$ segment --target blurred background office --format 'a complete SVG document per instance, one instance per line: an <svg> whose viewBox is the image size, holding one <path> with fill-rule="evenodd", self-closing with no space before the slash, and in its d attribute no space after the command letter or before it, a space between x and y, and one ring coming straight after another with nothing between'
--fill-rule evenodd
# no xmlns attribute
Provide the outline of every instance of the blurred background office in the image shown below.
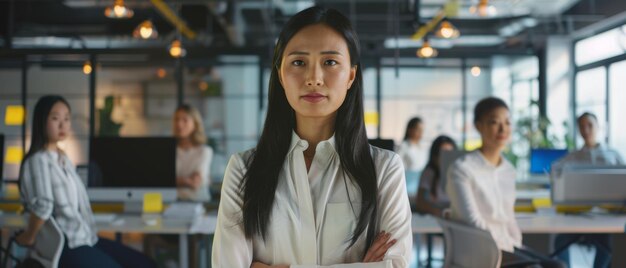
<svg viewBox="0 0 626 268"><path fill-rule="evenodd" d="M350 18L359 35L363 64L366 133L370 139L391 140L398 146L406 140L407 124L412 118L421 117L419 146L424 148L422 158L412 167L409 194L417 194L419 173L426 165L428 150L436 137L446 135L456 142L459 149L472 150L480 147L480 138L473 126L471 112L478 100L491 95L502 98L510 107L513 130L511 145L504 153L517 169L518 190L536 189L528 184L538 178L539 184L549 187L546 170L550 162L585 144L577 133L576 117L586 111L597 115L599 142L626 156L626 125L623 118L626 113L626 57L626 1L604 0L328 0L224 1L182 0L0 0L0 131L3 189L15 184L24 152L29 148L31 115L37 98L52 93L64 96L72 106L73 134L61 145L76 165L87 166L90 158L90 140L100 137L172 137L172 122L175 109L184 103L196 108L201 116L207 145L212 151L208 178L212 202L218 202L220 185L228 158L232 154L255 146L265 117L272 52L279 30L289 17L303 9L316 4L338 9Z"/></svg>

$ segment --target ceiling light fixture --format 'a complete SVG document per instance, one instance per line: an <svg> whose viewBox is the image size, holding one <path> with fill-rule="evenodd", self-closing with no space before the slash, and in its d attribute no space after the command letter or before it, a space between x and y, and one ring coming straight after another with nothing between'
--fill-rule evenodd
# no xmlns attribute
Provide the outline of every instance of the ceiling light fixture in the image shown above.
<svg viewBox="0 0 626 268"><path fill-rule="evenodd" d="M186 51L181 42L179 39L175 39L170 45L169 48L169 52L172 57L177 58L183 57L186 55Z"/></svg>
<svg viewBox="0 0 626 268"><path fill-rule="evenodd" d="M418 49L416 53L418 57L423 58L430 58L435 57L438 55L438 51L435 48L431 47L429 41L426 39L425 38L422 47Z"/></svg>
<svg viewBox="0 0 626 268"><path fill-rule="evenodd" d="M457 38L461 35L460 34L459 30L447 20L443 20L440 24L440 25L435 34L438 37L448 39Z"/></svg>
<svg viewBox="0 0 626 268"><path fill-rule="evenodd" d="M119 19L129 18L133 17L134 13L132 9L129 8L124 5L124 0L115 0L115 1L114 5L106 8L105 10L105 14L108 18Z"/></svg>
<svg viewBox="0 0 626 268"><path fill-rule="evenodd" d="M482 17L489 17L494 16L497 14L497 10L494 5L489 5L488 0L479 0L479 3L475 5L470 7L470 13L475 14Z"/></svg>
<svg viewBox="0 0 626 268"><path fill-rule="evenodd" d="M145 20L137 26L133 32L133 36L136 38L149 39L153 39L157 37L158 37L158 33L152 22L149 20Z"/></svg>
<svg viewBox="0 0 626 268"><path fill-rule="evenodd" d="M85 61L83 67L83 73L85 74L89 74L91 73L93 69L90 61Z"/></svg>
<svg viewBox="0 0 626 268"><path fill-rule="evenodd" d="M470 71L472 75L472 76L476 77L480 76L481 72L481 68L478 66L473 66L470 70Z"/></svg>
<svg viewBox="0 0 626 268"><path fill-rule="evenodd" d="M159 68L156 73L158 78L162 79L163 78L167 75L167 73L165 69L163 68Z"/></svg>

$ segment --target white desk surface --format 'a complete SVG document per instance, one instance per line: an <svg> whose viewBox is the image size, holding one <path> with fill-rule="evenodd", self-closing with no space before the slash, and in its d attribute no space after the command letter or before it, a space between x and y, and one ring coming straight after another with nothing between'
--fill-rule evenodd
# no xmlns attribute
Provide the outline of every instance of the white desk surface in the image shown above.
<svg viewBox="0 0 626 268"><path fill-rule="evenodd" d="M626 225L626 215L600 215L596 214L572 215L555 214L543 215L528 213L517 213L516 217L522 233L625 233ZM157 225L146 225L139 216L133 215L119 217L125 220L120 224L116 224L116 221L109 223L96 223L100 231L127 232L182 234L200 233L207 234L214 234L217 215L211 214L200 218L193 224L187 221L163 219L157 221ZM441 229L434 217L426 215L412 214L412 233L440 233ZM26 224L26 219L22 216L11 213L0 214L0 225L4 228L23 228Z"/></svg>
<svg viewBox="0 0 626 268"><path fill-rule="evenodd" d="M161 217L157 217L156 224L153 225L145 224L140 215L117 215L117 219L111 222L96 222L96 225L99 231L124 232L159 233L157 234L189 234L189 232L192 222L188 220L169 219L165 219ZM16 229L25 227L27 223L27 220L25 216L14 214L16 213L5 213L0 215L0 225L3 228L7 228Z"/></svg>
<svg viewBox="0 0 626 268"><path fill-rule="evenodd" d="M626 226L626 215L568 215L558 214L542 215L531 213L517 213L516 217L519 226L522 232L530 234L535 233L624 233ZM412 229L413 233L441 233L441 229L437 223L436 219L431 216L424 216L417 214L413 214L412 219Z"/></svg>

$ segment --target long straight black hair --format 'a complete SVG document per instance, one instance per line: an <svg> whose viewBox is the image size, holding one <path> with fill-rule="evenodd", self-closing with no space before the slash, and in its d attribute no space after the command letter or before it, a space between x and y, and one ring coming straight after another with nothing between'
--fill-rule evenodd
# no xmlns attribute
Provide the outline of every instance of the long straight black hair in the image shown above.
<svg viewBox="0 0 626 268"><path fill-rule="evenodd" d="M64 104L71 110L70 106L66 99L58 95L45 95L38 100L33 111L33 116L30 147L23 159L21 164L19 180L21 185L21 177L24 162L36 153L44 149L49 140L47 132L47 123L49 115L54 105L60 102Z"/></svg>
<svg viewBox="0 0 626 268"><path fill-rule="evenodd" d="M436 138L433 142L430 149L428 162L424 169L431 169L434 173L433 179L431 183L431 188L430 186L431 193L430 193L433 197L437 197L437 190L439 186L440 176L441 176L440 171L440 166L439 162L441 149L441 146L445 144L451 144L456 151L457 147L453 139L445 135L441 135Z"/></svg>
<svg viewBox="0 0 626 268"><path fill-rule="evenodd" d="M411 131L424 121L419 117L415 117L411 119L410 119L407 124L403 141L409 140L410 138Z"/></svg>
<svg viewBox="0 0 626 268"><path fill-rule="evenodd" d="M247 163L248 171L244 176L240 190L243 192L243 225L246 238L251 238L255 235L260 235L265 240L270 219L280 172L289 149L292 132L296 125L295 112L289 104L279 78L280 65L286 45L295 34L307 26L321 24L328 26L344 37L350 54L351 65L356 68L356 75L343 103L338 109L335 124L335 132L336 148L342 167L352 182L357 185L361 193L362 203L358 218L358 222L352 234L350 247L355 243L360 235L367 229L367 244L371 244L376 233L377 199L377 191L376 172L368 143L364 125L362 75L359 59L360 55L359 40L348 19L338 11L319 7L311 7L296 14L288 21L280 34L274 51L272 69L269 84L269 105L262 134L253 155Z"/></svg>

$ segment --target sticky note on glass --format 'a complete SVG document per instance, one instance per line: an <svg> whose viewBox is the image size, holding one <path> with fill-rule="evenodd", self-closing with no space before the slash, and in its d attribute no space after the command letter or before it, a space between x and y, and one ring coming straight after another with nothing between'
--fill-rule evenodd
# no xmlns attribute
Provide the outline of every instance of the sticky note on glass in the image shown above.
<svg viewBox="0 0 626 268"><path fill-rule="evenodd" d="M378 120L378 114L379 113L375 112L366 111L364 115L364 121L366 125L378 125L379 121Z"/></svg>
<svg viewBox="0 0 626 268"><path fill-rule="evenodd" d="M24 107L20 105L8 105L7 107L6 105L5 121L5 125L10 126L16 126L21 125L24 123L25 113Z"/></svg>
<svg viewBox="0 0 626 268"><path fill-rule="evenodd" d="M20 164L23 158L23 154L24 154L22 147L10 146L7 149L5 157L5 162L8 164Z"/></svg>
<svg viewBox="0 0 626 268"><path fill-rule="evenodd" d="M159 213L163 210L163 206L162 197L161 193L155 192L157 193L145 193L143 199L143 212L146 213Z"/></svg>

